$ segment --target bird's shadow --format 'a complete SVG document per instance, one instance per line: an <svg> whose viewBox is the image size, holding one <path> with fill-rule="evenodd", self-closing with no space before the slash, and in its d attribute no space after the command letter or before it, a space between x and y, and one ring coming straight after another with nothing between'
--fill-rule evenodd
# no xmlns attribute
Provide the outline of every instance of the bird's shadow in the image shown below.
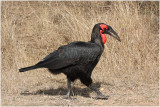
<svg viewBox="0 0 160 107"><path fill-rule="evenodd" d="M55 95L66 95L68 90L67 88L60 87L56 89L52 88L48 89L38 90L35 92L21 92L21 95L52 95L50 96ZM73 86L72 89L72 95L76 96L77 95L85 97L90 97L90 95L89 94L94 91L92 91L92 90L87 87L85 88L78 88ZM97 88L100 88L101 84L100 82L96 82L98 83L94 83L93 86Z"/></svg>

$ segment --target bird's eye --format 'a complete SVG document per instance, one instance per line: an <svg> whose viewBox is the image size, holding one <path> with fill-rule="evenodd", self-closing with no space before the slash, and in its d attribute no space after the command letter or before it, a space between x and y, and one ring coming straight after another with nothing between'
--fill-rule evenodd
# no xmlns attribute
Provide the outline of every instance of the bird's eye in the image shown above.
<svg viewBox="0 0 160 107"><path fill-rule="evenodd" d="M100 27L103 31L107 29L108 28L107 25L103 24L101 24Z"/></svg>

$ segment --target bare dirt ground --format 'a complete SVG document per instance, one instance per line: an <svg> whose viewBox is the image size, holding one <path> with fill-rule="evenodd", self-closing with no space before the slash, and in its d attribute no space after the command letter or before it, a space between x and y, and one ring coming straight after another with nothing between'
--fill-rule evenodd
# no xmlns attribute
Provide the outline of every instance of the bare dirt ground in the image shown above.
<svg viewBox="0 0 160 107"><path fill-rule="evenodd" d="M72 91L74 95L72 96L73 100L66 99L62 98L66 95L67 91L67 88L62 86L65 86L66 84L62 82L58 82L60 86L55 86L58 88L54 88L54 84L58 84L56 82L50 81L51 83L49 84L53 84L53 87L49 88L46 88L44 84L40 82L31 88L32 89L27 88L23 88L18 92L13 94L9 94L9 93L4 95L2 94L3 99L2 100L2 105L17 106L17 105L22 106L85 106L89 105L92 106L114 106L112 105L119 106L134 106L158 106L159 104L159 99L158 94L159 90L157 86L157 85L134 84L133 84L129 86L123 85L119 86L108 84L100 83L96 83L95 86L101 86L99 89L104 93L109 96L108 100L97 99L99 100L93 98L96 97L96 94L86 87L77 83L72 89Z"/></svg>
<svg viewBox="0 0 160 107"><path fill-rule="evenodd" d="M99 88L100 91L104 94L109 96L108 100L98 99L93 99L96 97L96 93L92 91L77 80L73 83L72 84L72 96L73 100L65 99L64 98L67 92L67 82L66 78L64 74L56 75L52 75L44 69L37 69L37 70L25 72L26 73L18 73L17 71L17 79L13 79L8 84L15 84L11 86L13 87L8 88L10 90L2 90L2 105L9 106L89 106L87 105L94 106L147 106L158 106L159 104L159 91L158 84L145 84L140 82L134 81L133 80L135 79L128 79L128 81L120 81L120 79L116 80L119 81L114 83L109 81L96 80L96 78L100 78L99 75L103 78L105 78L100 75L102 73L96 69L94 72L93 76L93 80L95 87ZM8 85L5 85L5 89L7 89L7 86ZM106 78L110 78L106 74ZM17 83L14 82L17 81Z"/></svg>

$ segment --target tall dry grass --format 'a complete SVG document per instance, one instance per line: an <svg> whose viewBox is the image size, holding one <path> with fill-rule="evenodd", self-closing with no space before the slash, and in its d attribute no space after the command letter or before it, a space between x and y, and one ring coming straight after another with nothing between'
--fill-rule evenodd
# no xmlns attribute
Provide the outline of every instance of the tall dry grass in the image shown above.
<svg viewBox="0 0 160 107"><path fill-rule="evenodd" d="M46 80L52 79L53 81L58 80L64 81L65 77L63 74L54 76L48 73L46 69L39 69L23 73L18 73L18 69L35 64L47 55L52 52L60 46L64 45L73 41L89 41L90 39L92 29L95 24L101 22L105 23L113 27L113 28L119 35L122 41L122 43L107 35L107 42L105 46L104 52L98 64L94 70L92 77L94 82L100 82L109 84L120 85L148 84L158 84L158 66L159 40L158 36L159 24L159 7L158 2L121 2L123 1L115 2L106 1L82 2L75 1L69 2L61 2L55 1L39 2L35 1L25 2L14 2L2 1L1 27L1 31L2 69L1 67L2 75L2 94L9 93L19 93L19 89L22 87L29 87L38 81L43 81L44 84L49 85Z"/></svg>

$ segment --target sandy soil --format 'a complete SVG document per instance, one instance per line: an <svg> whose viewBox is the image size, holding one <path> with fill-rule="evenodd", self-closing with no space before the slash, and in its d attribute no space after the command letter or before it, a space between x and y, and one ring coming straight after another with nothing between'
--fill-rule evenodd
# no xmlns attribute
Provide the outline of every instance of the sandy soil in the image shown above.
<svg viewBox="0 0 160 107"><path fill-rule="evenodd" d="M40 82L38 82L38 83L29 88L20 88L20 90L16 93L12 93L2 94L3 99L2 100L2 105L17 106L17 105L22 106L73 106L84 106L88 105L97 106L104 106L108 105L113 106L113 105L120 106L118 105L124 106L128 105L129 106L133 106L131 105L138 106L142 106L140 105L147 106L158 106L159 102L158 92L158 88L157 85L134 84L130 84L130 86L125 85L116 86L116 85L100 83L96 83L95 86L99 88L103 93L109 96L108 100L99 99L97 100L93 98L96 97L96 94L82 84L75 82L77 83L72 84L73 88L72 87L72 92L73 96L71 97L75 100L64 99L64 97L67 92L67 88L61 85L65 85L65 82L63 82L59 83L59 86L55 85L56 88L54 88L54 85L47 88L46 88L44 84ZM57 84L58 83L52 82L52 84Z"/></svg>

